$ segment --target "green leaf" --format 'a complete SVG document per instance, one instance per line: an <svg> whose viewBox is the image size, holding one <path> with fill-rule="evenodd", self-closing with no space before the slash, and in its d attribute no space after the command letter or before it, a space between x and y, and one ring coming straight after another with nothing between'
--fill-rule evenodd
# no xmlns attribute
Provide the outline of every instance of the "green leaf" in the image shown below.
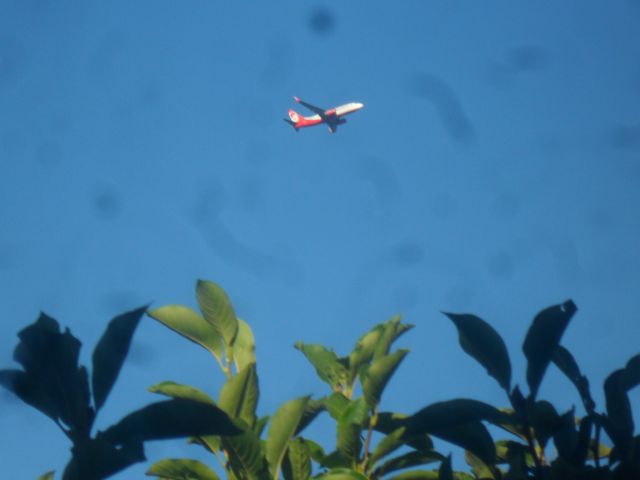
<svg viewBox="0 0 640 480"><path fill-rule="evenodd" d="M369 465L375 465L377 461L395 451L406 443L405 433L407 428L401 427L387 435L379 442L369 457Z"/></svg>
<svg viewBox="0 0 640 480"><path fill-rule="evenodd" d="M146 473L147 476L155 476L163 480L219 480L218 475L206 465L199 461L188 459L164 459L153 464Z"/></svg>
<svg viewBox="0 0 640 480"><path fill-rule="evenodd" d="M256 363L255 348L255 341L253 333L249 325L245 321L238 319L238 332L233 345L233 356L237 371L240 372L248 366Z"/></svg>
<svg viewBox="0 0 640 480"><path fill-rule="evenodd" d="M391 480L439 480L439 471L431 470L433 471L419 470L411 470L413 471L404 472L395 476L391 477Z"/></svg>
<svg viewBox="0 0 640 480"><path fill-rule="evenodd" d="M491 468L487 466L484 462L470 452L466 450L464 455L466 463L470 466L476 478L487 479L495 479L496 477L493 472Z"/></svg>
<svg viewBox="0 0 640 480"><path fill-rule="evenodd" d="M316 477L319 480L368 480L366 476L354 470L346 468L336 468L328 471L328 472Z"/></svg>
<svg viewBox="0 0 640 480"><path fill-rule="evenodd" d="M171 381L165 381L152 386L148 388L148 391L152 393L156 393L173 398L193 400L212 405L215 405L214 400L206 393L192 386L179 384Z"/></svg>
<svg viewBox="0 0 640 480"><path fill-rule="evenodd" d="M527 333L523 346L523 350L528 362L526 375L531 394L531 398L535 399L541 382L548 366L556 351L562 336L570 320L578 308L572 301L568 300L562 304L550 307L540 312L534 319Z"/></svg>
<svg viewBox="0 0 640 480"><path fill-rule="evenodd" d="M339 392L335 392L328 396L323 399L324 404L330 416L336 420L338 420L342 415L344 411L349 405L351 401L344 395Z"/></svg>
<svg viewBox="0 0 640 480"><path fill-rule="evenodd" d="M40 476L39 476L37 480L54 480L54 476L55 472L56 471L52 470Z"/></svg>
<svg viewBox="0 0 640 480"><path fill-rule="evenodd" d="M374 477L379 478L391 472L422 465L444 460L445 456L433 450L429 452L423 452L413 451L391 459L386 462L374 471Z"/></svg>
<svg viewBox="0 0 640 480"><path fill-rule="evenodd" d="M377 431L387 435L391 433L404 425L404 421L408 418L408 415L388 412L379 412L374 429ZM421 434L407 435L405 432L406 443L411 447L421 452L430 452L434 447L433 442L428 434Z"/></svg>
<svg viewBox="0 0 640 480"><path fill-rule="evenodd" d="M239 435L222 437L222 445L224 450L228 453L229 465L236 479L241 480L259 480L269 478L268 472L260 440L253 431L249 430Z"/></svg>
<svg viewBox="0 0 640 480"><path fill-rule="evenodd" d="M98 342L93 352L92 388L96 412L103 406L117 378L128 353L133 335L147 307L145 306L118 316L111 320L102 336Z"/></svg>
<svg viewBox="0 0 640 480"><path fill-rule="evenodd" d="M595 404L591 396L590 392L588 379L584 376L582 374L573 356L565 347L558 345L553 355L552 360L554 363L576 387L581 397L583 403L587 412L592 412L595 407Z"/></svg>
<svg viewBox="0 0 640 480"><path fill-rule="evenodd" d="M151 404L128 415L101 434L105 439L114 445L121 445L132 439L137 439L145 441L195 436L216 435L236 435L240 430L235 426L225 412L218 407L197 401L182 399L173 399Z"/></svg>
<svg viewBox="0 0 640 480"><path fill-rule="evenodd" d="M227 294L220 286L210 281L198 280L196 288L196 295L201 310L206 321L211 324L222 338L226 346L233 346L239 327L239 323Z"/></svg>
<svg viewBox="0 0 640 480"><path fill-rule="evenodd" d="M338 359L335 353L318 344L305 344L301 342L296 342L295 348L301 351L312 364L320 378L331 386L335 391L346 386L348 382L348 372L346 367Z"/></svg>
<svg viewBox="0 0 640 480"><path fill-rule="evenodd" d="M283 472L285 480L310 480L312 471L311 466L310 448L305 440L297 436L290 441L288 450L283 465Z"/></svg>
<svg viewBox="0 0 640 480"><path fill-rule="evenodd" d="M464 351L479 362L487 371L490 376L494 377L505 391L509 392L511 383L511 365L507 349L502 338L491 325L476 316L467 314L456 314L443 312L456 325L459 336L459 342Z"/></svg>
<svg viewBox="0 0 640 480"><path fill-rule="evenodd" d="M219 364L221 362L223 346L221 337L215 328L210 324L199 314L190 308L180 305L169 305L147 312L149 316L193 342L208 350L217 360Z"/></svg>
<svg viewBox="0 0 640 480"><path fill-rule="evenodd" d="M363 392L366 400L371 408L375 407L380 401L381 396L388 382L395 371L408 352L408 350L404 349L395 352L389 355L380 356L374 359L368 368L361 369L361 380Z"/></svg>
<svg viewBox="0 0 640 480"><path fill-rule="evenodd" d="M256 417L255 413L259 397L259 389L255 363L245 368L225 383L220 393L219 406L233 418L238 418L244 421L248 426L252 427L256 421Z"/></svg>
<svg viewBox="0 0 640 480"><path fill-rule="evenodd" d="M307 403L302 417L299 423L296 431L296 435L300 434L318 415L326 409L324 399L316 400L310 398Z"/></svg>
<svg viewBox="0 0 640 480"><path fill-rule="evenodd" d="M350 373L350 382L353 382L361 367L365 364L369 363L372 358L377 345L385 329L385 324L382 323L377 325L359 338L352 352L350 353L348 362Z"/></svg>
<svg viewBox="0 0 640 480"><path fill-rule="evenodd" d="M366 421L369 408L364 398L360 397L358 399L351 401L349 405L343 413L338 422L337 445L338 452L346 459L350 462L354 462L358 458L362 446L361 435L362 429Z"/></svg>
<svg viewBox="0 0 640 480"><path fill-rule="evenodd" d="M309 400L308 396L295 399L287 402L280 407L273 416L268 431L266 447L266 457L268 462L271 475L274 480L278 480L281 465L290 441L293 437Z"/></svg>
<svg viewBox="0 0 640 480"><path fill-rule="evenodd" d="M451 454L442 461L439 470L439 480L454 480L451 464Z"/></svg>
<svg viewBox="0 0 640 480"><path fill-rule="evenodd" d="M391 345L404 333L413 328L413 325L409 324L401 324L401 317L398 315L383 324L384 328L382 334L377 342L373 355L373 360L376 360L381 357L388 355Z"/></svg>

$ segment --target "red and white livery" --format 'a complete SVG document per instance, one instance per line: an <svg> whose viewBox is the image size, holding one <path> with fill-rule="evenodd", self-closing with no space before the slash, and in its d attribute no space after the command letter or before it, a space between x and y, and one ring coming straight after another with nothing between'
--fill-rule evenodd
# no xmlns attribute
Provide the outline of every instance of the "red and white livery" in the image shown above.
<svg viewBox="0 0 640 480"><path fill-rule="evenodd" d="M349 103L327 110L310 104L294 96L294 100L298 103L304 106L315 113L315 115L307 117L301 115L290 108L288 112L289 117L283 120L293 126L297 132L300 128L313 126L321 124L326 124L331 133L335 133L338 126L347 122L342 116L358 111L364 107L363 103L353 102Z"/></svg>

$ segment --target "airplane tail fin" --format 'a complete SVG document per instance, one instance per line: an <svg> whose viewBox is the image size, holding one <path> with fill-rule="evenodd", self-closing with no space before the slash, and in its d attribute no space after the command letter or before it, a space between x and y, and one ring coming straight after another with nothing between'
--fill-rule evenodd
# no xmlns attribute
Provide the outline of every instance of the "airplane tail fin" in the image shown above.
<svg viewBox="0 0 640 480"><path fill-rule="evenodd" d="M286 122L293 126L297 132L299 127L300 129L302 116L298 114L298 113L291 109L290 110L289 108L288 113L289 118L282 119Z"/></svg>

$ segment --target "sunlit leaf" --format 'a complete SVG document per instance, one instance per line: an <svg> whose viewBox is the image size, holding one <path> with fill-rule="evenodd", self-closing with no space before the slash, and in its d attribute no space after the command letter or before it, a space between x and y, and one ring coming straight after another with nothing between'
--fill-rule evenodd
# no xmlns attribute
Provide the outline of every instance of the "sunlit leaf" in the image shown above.
<svg viewBox="0 0 640 480"><path fill-rule="evenodd" d="M39 476L37 480L54 480L54 477L55 471L50 471L46 473L40 476Z"/></svg>
<svg viewBox="0 0 640 480"><path fill-rule="evenodd" d="M271 475L274 480L278 480L281 465L290 441L293 437L304 412L309 397L303 397L286 402L280 407L273 416L270 423L267 437L266 450L266 457L268 462Z"/></svg>
<svg viewBox="0 0 640 480"><path fill-rule="evenodd" d="M216 329L199 314L193 310L185 306L177 305L169 305L152 310L147 313L150 317L156 320L188 339L206 349L220 362L223 349L222 340Z"/></svg>
<svg viewBox="0 0 640 480"><path fill-rule="evenodd" d="M405 436L406 428L402 427L387 435L380 441L370 455L369 460L370 465L375 465L377 461L392 453L405 444Z"/></svg>
<svg viewBox="0 0 640 480"><path fill-rule="evenodd" d="M218 475L206 465L196 460L186 459L164 459L153 464L146 472L146 476L154 476L164 480L219 480Z"/></svg>
<svg viewBox="0 0 640 480"><path fill-rule="evenodd" d="M346 385L348 380L348 372L346 367L338 359L337 355L331 350L327 349L321 345L317 344L305 344L301 342L296 342L295 348L301 351L312 364L316 370L318 376L335 390Z"/></svg>
<svg viewBox="0 0 640 480"><path fill-rule="evenodd" d="M346 468L335 468L337 469L332 469L325 473L317 477L315 477L319 480L368 480L366 476L354 470Z"/></svg>
<svg viewBox="0 0 640 480"><path fill-rule="evenodd" d="M92 359L93 363L92 376L92 388L96 412L103 406L117 378L128 353L133 335L147 308L147 306L125 313L116 317L108 324L107 328L94 349Z"/></svg>
<svg viewBox="0 0 640 480"><path fill-rule="evenodd" d="M151 404L126 416L119 422L106 430L102 434L106 440L115 445L121 445L132 439L137 439L145 441L195 436L216 435L233 435L239 432L226 413L217 407L197 401L181 399L173 399Z"/></svg>
<svg viewBox="0 0 640 480"><path fill-rule="evenodd" d="M351 401L349 405L343 413L338 422L337 445L337 449L344 458L353 461L359 456L362 447L361 434L364 425L367 420L367 415L369 408L364 398L360 397L358 399Z"/></svg>
<svg viewBox="0 0 640 480"><path fill-rule="evenodd" d="M335 392L328 396L323 399L324 404L330 416L336 420L337 420L341 417L343 412L347 408L350 403L350 401L346 396L339 392Z"/></svg>
<svg viewBox="0 0 640 480"><path fill-rule="evenodd" d="M165 381L152 386L148 388L148 391L152 393L156 393L173 398L185 399L197 401L215 406L214 400L206 393L192 386L179 384L169 381Z"/></svg>
<svg viewBox="0 0 640 480"><path fill-rule="evenodd" d="M374 359L368 367L361 370L361 380L364 396L371 408L377 405L380 401L381 396L388 382L408 352L409 351L403 349L388 355L381 356Z"/></svg>
<svg viewBox="0 0 640 480"><path fill-rule="evenodd" d="M526 375L532 398L536 397L540 385L549 363L553 357L562 336L570 320L578 308L572 301L568 300L562 304L550 307L537 314L527 333L523 346L523 350L528 362Z"/></svg>
<svg viewBox="0 0 640 480"><path fill-rule="evenodd" d="M318 415L326 409L324 399L315 400L310 398L306 405L301 419L296 430L296 435L300 434Z"/></svg>
<svg viewBox="0 0 640 480"><path fill-rule="evenodd" d="M261 445L260 440L253 431L249 430L241 434L230 437L226 436L222 438L222 446L229 456L229 464L234 475L237 479L248 480L256 480L268 478L268 471L266 462Z"/></svg>
<svg viewBox="0 0 640 480"><path fill-rule="evenodd" d="M493 472L491 468L487 466L484 462L470 452L466 450L464 455L466 463L470 466L472 471L477 478L486 479L495 479L496 477Z"/></svg>
<svg viewBox="0 0 640 480"><path fill-rule="evenodd" d="M196 287L196 294L199 305L205 319L209 323L214 327L227 346L233 345L235 339L239 328L239 323L228 296L224 290L214 282L202 280L198 280Z"/></svg>
<svg viewBox="0 0 640 480"><path fill-rule="evenodd" d="M238 319L238 331L232 348L234 361L236 365L237 370L241 371L248 366L256 362L255 349L255 341L253 333L248 324L242 320Z"/></svg>
<svg viewBox="0 0 640 480"><path fill-rule="evenodd" d="M259 396L258 378L256 372L256 368L255 364L251 364L227 381L224 385L220 393L219 406L233 418L241 418L248 426L253 426L256 418L255 414Z"/></svg>
<svg viewBox="0 0 640 480"><path fill-rule="evenodd" d="M306 480L310 479L312 470L311 461L310 450L309 446L305 440L299 437L295 437L289 443L289 447L283 465L283 473L285 480Z"/></svg>
<svg viewBox="0 0 640 480"><path fill-rule="evenodd" d="M398 315L383 324L384 328L382 334L376 344L373 356L373 360L376 360L384 356L388 355L392 344L403 334L414 327L413 325L401 323L401 317Z"/></svg>
<svg viewBox="0 0 640 480"><path fill-rule="evenodd" d="M491 325L478 317L467 314L456 314L443 312L455 325L458 331L460 344L464 351L474 358L486 369L488 374L495 378L504 390L509 392L511 381L511 364L506 346L502 338Z"/></svg>

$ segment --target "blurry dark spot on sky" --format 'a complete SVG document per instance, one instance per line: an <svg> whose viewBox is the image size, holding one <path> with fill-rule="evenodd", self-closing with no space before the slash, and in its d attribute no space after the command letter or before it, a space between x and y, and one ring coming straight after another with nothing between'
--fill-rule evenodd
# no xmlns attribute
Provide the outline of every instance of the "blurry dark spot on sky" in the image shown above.
<svg viewBox="0 0 640 480"><path fill-rule="evenodd" d="M400 196L401 191L396 172L392 166L380 159L373 157L367 157L359 161L355 164L356 174L371 185L373 192L374 199L381 203L395 202Z"/></svg>
<svg viewBox="0 0 640 480"><path fill-rule="evenodd" d="M35 159L37 163L43 166L53 166L59 164L62 159L62 150L60 144L54 141L43 141L36 147L35 154Z"/></svg>
<svg viewBox="0 0 640 480"><path fill-rule="evenodd" d="M0 87L10 84L22 76L25 71L27 62L25 49L17 39L5 36L0 34Z"/></svg>
<svg viewBox="0 0 640 480"><path fill-rule="evenodd" d="M316 7L310 11L308 18L308 24L311 31L318 35L328 35L332 34L336 27L336 19L333 11L325 7Z"/></svg>
<svg viewBox="0 0 640 480"><path fill-rule="evenodd" d="M106 294L101 298L101 303L105 312L109 314L117 314L137 308L143 305L144 303L135 292L124 290L115 290Z"/></svg>
<svg viewBox="0 0 640 480"><path fill-rule="evenodd" d="M390 250L390 257L397 266L402 267L410 267L415 265L422 261L424 254L423 247L416 242L415 241L407 240L394 245Z"/></svg>
<svg viewBox="0 0 640 480"><path fill-rule="evenodd" d="M110 30L101 35L99 39L93 47L89 57L87 67L89 75L96 80L103 80L111 77L116 66L118 57L125 51L127 43L127 37L121 30Z"/></svg>
<svg viewBox="0 0 640 480"><path fill-rule="evenodd" d="M415 76L411 83L411 90L414 95L424 98L430 101L436 110L445 128L453 140L461 144L472 144L475 140L475 130L454 90L446 82L431 74L423 73Z"/></svg>
<svg viewBox="0 0 640 480"><path fill-rule="evenodd" d="M93 209L96 216L102 219L112 219L119 215L122 208L121 202L119 197L115 190L109 187L104 187L96 191L93 200Z"/></svg>
<svg viewBox="0 0 640 480"><path fill-rule="evenodd" d="M294 67L294 49L291 40L282 36L275 36L270 39L267 48L267 61L262 76L264 84L268 87L274 87L282 84L289 78Z"/></svg>
<svg viewBox="0 0 640 480"><path fill-rule="evenodd" d="M155 355L154 348L150 345L146 343L142 342L138 340L134 337L130 347L130 350L127 356L127 363L134 366L143 366L151 363Z"/></svg>
<svg viewBox="0 0 640 480"><path fill-rule="evenodd" d="M640 124L635 125L619 125L612 128L609 134L609 142L612 147L619 150L636 150L640 148Z"/></svg>
<svg viewBox="0 0 640 480"><path fill-rule="evenodd" d="M489 257L487 264L487 270L494 278L506 278L511 277L514 272L514 262L511 256L505 252L499 252Z"/></svg>
<svg viewBox="0 0 640 480"><path fill-rule="evenodd" d="M497 217L504 220L510 219L516 216L523 206L519 196L512 192L502 192L495 197L492 203L492 210Z"/></svg>
<svg viewBox="0 0 640 480"><path fill-rule="evenodd" d="M459 206L458 205L458 200L451 194L447 192L441 192L436 194L430 203L430 209L434 216L441 220L453 217L458 213Z"/></svg>
<svg viewBox="0 0 640 480"><path fill-rule="evenodd" d="M549 55L543 48L536 46L522 46L511 49L507 54L503 66L504 69L515 73L528 73L542 70L548 66L550 62Z"/></svg>
<svg viewBox="0 0 640 480"><path fill-rule="evenodd" d="M452 311L456 313L462 313L472 305L473 291L469 287L461 285L451 287L446 291L444 301L444 308Z"/></svg>

